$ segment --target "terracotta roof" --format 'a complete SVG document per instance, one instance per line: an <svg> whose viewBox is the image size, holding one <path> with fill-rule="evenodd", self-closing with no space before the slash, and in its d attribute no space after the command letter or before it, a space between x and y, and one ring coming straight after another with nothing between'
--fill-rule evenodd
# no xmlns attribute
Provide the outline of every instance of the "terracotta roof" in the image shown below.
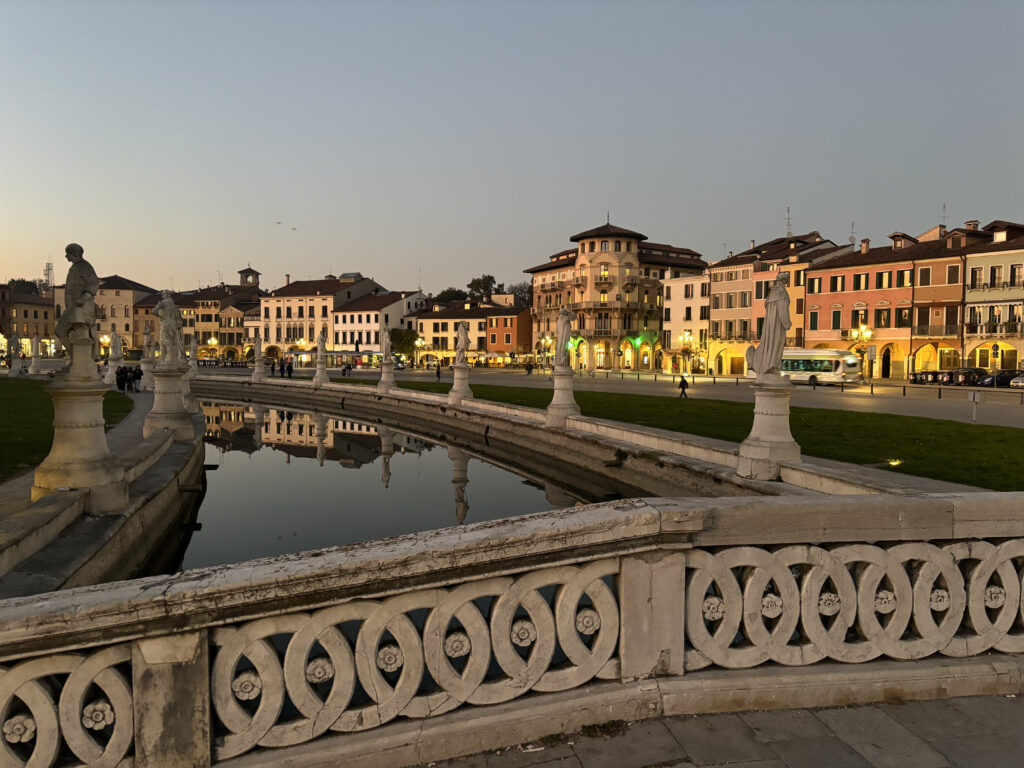
<svg viewBox="0 0 1024 768"><path fill-rule="evenodd" d="M568 249L559 252L549 257L549 261L543 264L523 270L526 273L532 273L541 272L553 269L558 269L574 265L578 256L578 249Z"/></svg>
<svg viewBox="0 0 1024 768"><path fill-rule="evenodd" d="M100 289L123 290L131 290L150 293L154 293L155 289L121 276L115 274L107 277L100 278Z"/></svg>
<svg viewBox="0 0 1024 768"><path fill-rule="evenodd" d="M357 298L345 304L336 307L335 311L345 312L360 311L377 311L401 301L417 292L387 292L375 294L368 294Z"/></svg>
<svg viewBox="0 0 1024 768"><path fill-rule="evenodd" d="M823 238L816 229L805 234L780 237L760 244L756 244L750 248L735 255L741 256L754 254L769 258L784 252L799 250L799 246L804 246L822 242ZM791 248L791 244L797 244L798 248Z"/></svg>
<svg viewBox="0 0 1024 768"><path fill-rule="evenodd" d="M48 298L40 296L36 294L20 294L11 294L9 301L10 304L25 304L43 306L53 306L54 302L53 298Z"/></svg>
<svg viewBox="0 0 1024 768"><path fill-rule="evenodd" d="M751 264L759 260L758 256L753 253L748 254L743 254L735 255L719 261L710 263L708 267L712 269L723 267L731 267Z"/></svg>
<svg viewBox="0 0 1024 768"><path fill-rule="evenodd" d="M576 242L585 239L604 237L622 237L643 240L648 238L643 234L606 223L593 229L582 232L571 237L569 241Z"/></svg>
<svg viewBox="0 0 1024 768"><path fill-rule="evenodd" d="M1024 250L1024 236L1020 236L1000 243L987 243L971 245L965 250L969 255L1016 250Z"/></svg>
<svg viewBox="0 0 1024 768"><path fill-rule="evenodd" d="M949 249L943 240L920 242L897 249L889 245L869 249L865 254L859 250L819 262L813 262L808 268L808 272L813 271L836 269L890 263L905 263L920 259L950 256L962 253L963 249Z"/></svg>
<svg viewBox="0 0 1024 768"><path fill-rule="evenodd" d="M270 291L269 295L276 298L306 296L332 296L344 287L353 285L352 281L336 279L320 279L318 280L299 280Z"/></svg>
<svg viewBox="0 0 1024 768"><path fill-rule="evenodd" d="M437 311L433 310L433 303L423 310L406 316L421 319L471 319L498 316L514 316L528 310L529 308L485 305L472 307L468 310L464 308L465 302L453 302L446 307Z"/></svg>
<svg viewBox="0 0 1024 768"><path fill-rule="evenodd" d="M172 298L176 306L180 308L185 307L195 308L196 304L193 292L172 293ZM155 307L162 297L162 292L155 292L135 302L135 307Z"/></svg>

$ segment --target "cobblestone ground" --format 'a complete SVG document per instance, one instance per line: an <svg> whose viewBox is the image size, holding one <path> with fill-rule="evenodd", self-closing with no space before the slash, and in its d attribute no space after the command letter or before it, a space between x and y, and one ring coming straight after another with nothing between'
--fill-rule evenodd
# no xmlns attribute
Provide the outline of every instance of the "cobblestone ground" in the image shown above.
<svg viewBox="0 0 1024 768"><path fill-rule="evenodd" d="M433 768L748 768L1019 768L1024 765L1024 697L989 696L944 700L812 710L793 710L664 718L634 723L613 723L573 735L461 758L428 764Z"/></svg>

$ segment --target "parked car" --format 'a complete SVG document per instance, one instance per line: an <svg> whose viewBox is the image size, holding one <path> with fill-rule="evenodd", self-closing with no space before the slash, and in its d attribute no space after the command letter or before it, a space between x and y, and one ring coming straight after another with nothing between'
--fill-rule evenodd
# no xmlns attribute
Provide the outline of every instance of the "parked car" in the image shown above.
<svg viewBox="0 0 1024 768"><path fill-rule="evenodd" d="M978 386L982 380L988 373L985 369L979 368L960 368L953 371L951 384L959 386Z"/></svg>
<svg viewBox="0 0 1024 768"><path fill-rule="evenodd" d="M1017 388L1024 389L1024 374L1011 380L1009 384L1010 388Z"/></svg>
<svg viewBox="0 0 1024 768"><path fill-rule="evenodd" d="M1020 376L1024 376L1024 371L1011 369L1001 369L982 378L979 383L981 386L990 387L1008 387L1013 379Z"/></svg>
<svg viewBox="0 0 1024 768"><path fill-rule="evenodd" d="M395 361L394 364L394 370L405 370L407 365L403 362L399 361Z"/></svg>

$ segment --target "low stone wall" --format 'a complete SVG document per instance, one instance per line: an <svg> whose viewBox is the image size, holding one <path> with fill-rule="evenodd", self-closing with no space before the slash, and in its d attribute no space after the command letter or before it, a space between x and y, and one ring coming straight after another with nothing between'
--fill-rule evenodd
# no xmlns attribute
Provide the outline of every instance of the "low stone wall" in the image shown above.
<svg viewBox="0 0 1024 768"><path fill-rule="evenodd" d="M857 496L626 500L86 589L0 602L0 710L9 762L48 766L67 755L92 765L113 765L130 756L135 766L274 765L406 766L515 743L604 721L700 711L836 704L885 699L1024 692L1024 602L1024 494L987 493L923 497Z"/></svg>

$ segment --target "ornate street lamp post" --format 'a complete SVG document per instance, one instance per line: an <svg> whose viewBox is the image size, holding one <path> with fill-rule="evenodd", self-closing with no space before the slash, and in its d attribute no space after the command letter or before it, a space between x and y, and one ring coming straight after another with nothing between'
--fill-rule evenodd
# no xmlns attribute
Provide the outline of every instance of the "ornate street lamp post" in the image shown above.
<svg viewBox="0 0 1024 768"><path fill-rule="evenodd" d="M868 349L870 340L873 334L872 330L862 323L859 328L851 330L851 336L856 342L854 348L860 356L862 373L865 369L865 355ZM868 368L868 379L872 379L872 371Z"/></svg>

